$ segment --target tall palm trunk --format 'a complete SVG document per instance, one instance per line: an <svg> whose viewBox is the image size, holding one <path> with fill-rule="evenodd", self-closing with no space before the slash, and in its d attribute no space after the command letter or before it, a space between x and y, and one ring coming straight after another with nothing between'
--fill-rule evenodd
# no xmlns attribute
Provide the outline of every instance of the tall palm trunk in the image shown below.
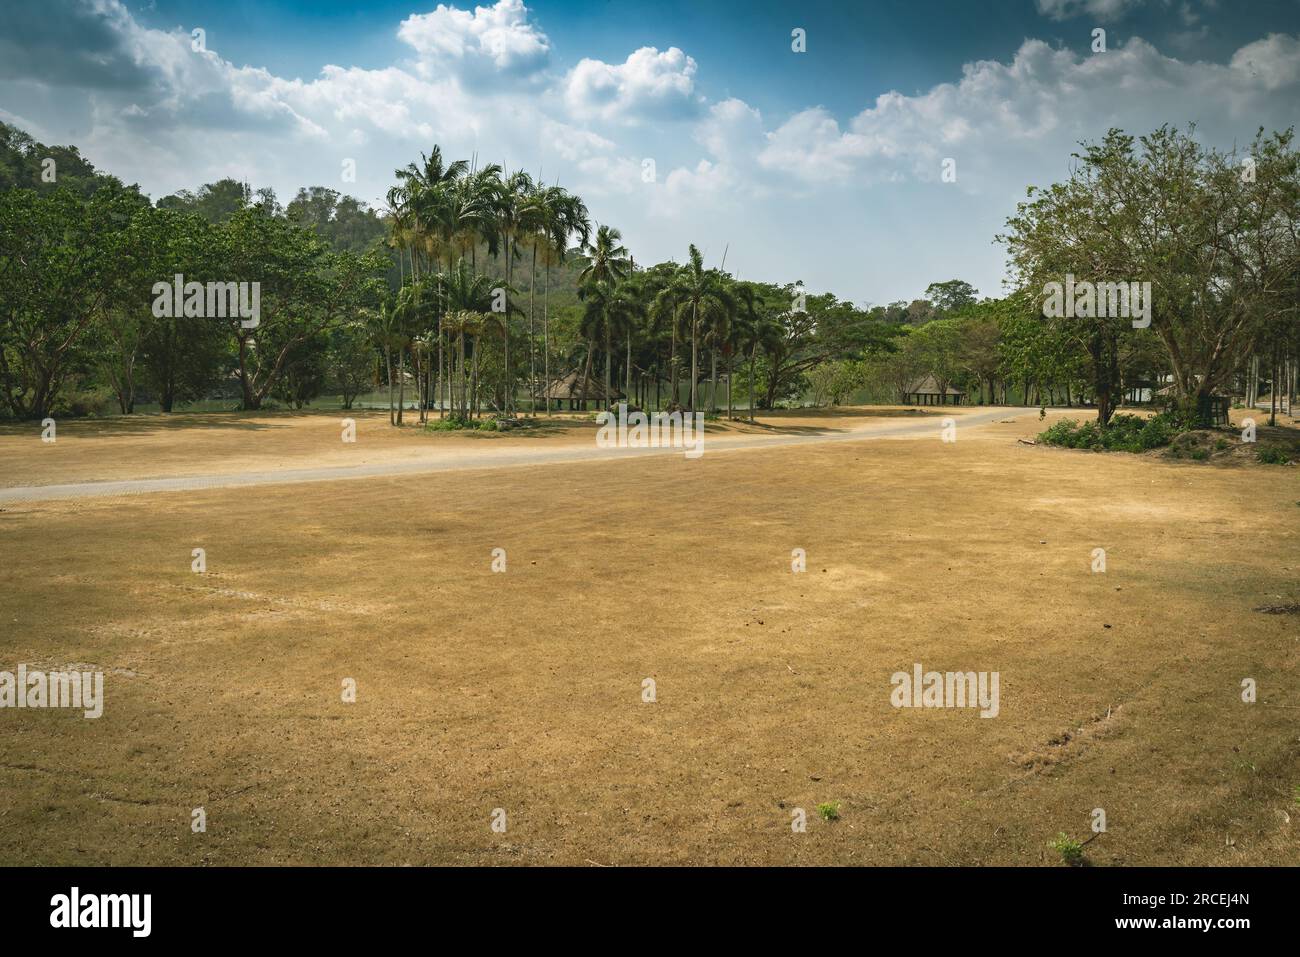
<svg viewBox="0 0 1300 957"><path fill-rule="evenodd" d="M690 412L696 411L697 407L698 361L698 302L693 304L693 315L691 329L691 370L690 393Z"/></svg>
<svg viewBox="0 0 1300 957"><path fill-rule="evenodd" d="M549 335L549 279L550 265L548 261L545 268L544 303L543 319L544 357L544 389L546 393L546 410L549 416L551 409L551 401L549 397L549 387L551 383Z"/></svg>
<svg viewBox="0 0 1300 957"><path fill-rule="evenodd" d="M726 385L727 405L727 417L730 421L733 417L732 390L732 382L734 367L734 350L733 353L728 355L728 359L726 371L727 381Z"/></svg>
<svg viewBox="0 0 1300 957"><path fill-rule="evenodd" d="M590 336L587 340L587 353L584 365L581 382L582 396L582 406L584 413L587 408L588 394L587 394L593 362L594 352L594 342Z"/></svg>
<svg viewBox="0 0 1300 957"><path fill-rule="evenodd" d="M717 352L716 347L711 349L711 364L710 411L715 412L718 410L717 399Z"/></svg>
<svg viewBox="0 0 1300 957"><path fill-rule="evenodd" d="M472 404L472 418L479 418L480 409L479 392L479 373L482 336L481 332L474 336L473 343L470 385L470 400Z"/></svg>
<svg viewBox="0 0 1300 957"><path fill-rule="evenodd" d="M532 262L530 272L529 334L530 372L531 408L534 417L537 411L537 390L535 344L535 286L536 264L536 245L534 242L532 252Z"/></svg>
<svg viewBox="0 0 1300 957"><path fill-rule="evenodd" d="M460 396L458 404L458 409L461 419L468 419L469 415L468 410L467 395L465 395L465 331L463 325L456 335L456 349L459 353L460 372L456 372L456 388L459 392Z"/></svg>
<svg viewBox="0 0 1300 957"><path fill-rule="evenodd" d="M513 391L510 374L510 360L509 347L510 331L509 327L510 303L507 297L506 308L503 317L503 351L504 379L503 414L507 416L511 415L512 395ZM512 273L513 257L512 241L510 233L506 231L505 245L506 249L506 296L510 295Z"/></svg>
<svg viewBox="0 0 1300 957"><path fill-rule="evenodd" d="M439 420L443 418L445 413L444 405L442 401L442 393L444 378L443 366L444 354L443 346L445 319L445 310L443 316L437 326L437 364L436 399Z"/></svg>
<svg viewBox="0 0 1300 957"><path fill-rule="evenodd" d="M605 352L604 391L604 401L606 409L610 407L611 395L612 353L610 323L607 316L604 324Z"/></svg>
<svg viewBox="0 0 1300 957"><path fill-rule="evenodd" d="M632 331L629 325L626 341L625 370L625 393L630 397L632 394Z"/></svg>
<svg viewBox="0 0 1300 957"><path fill-rule="evenodd" d="M758 346L756 341L752 348L749 375L749 420L751 424L754 422L754 394L756 359Z"/></svg>
<svg viewBox="0 0 1300 957"><path fill-rule="evenodd" d="M679 394L678 379L677 345L678 339L678 324L676 314L676 304L674 303L671 315L671 325L672 329L670 355L670 404L677 403Z"/></svg>
<svg viewBox="0 0 1300 957"><path fill-rule="evenodd" d="M403 424L404 390L404 368L405 348L399 346L398 353L398 400L396 422L399 426Z"/></svg>
<svg viewBox="0 0 1300 957"><path fill-rule="evenodd" d="M390 418L390 425L396 425L394 409L393 371L392 367L391 352L386 344L384 349L386 370L388 385L388 395Z"/></svg>

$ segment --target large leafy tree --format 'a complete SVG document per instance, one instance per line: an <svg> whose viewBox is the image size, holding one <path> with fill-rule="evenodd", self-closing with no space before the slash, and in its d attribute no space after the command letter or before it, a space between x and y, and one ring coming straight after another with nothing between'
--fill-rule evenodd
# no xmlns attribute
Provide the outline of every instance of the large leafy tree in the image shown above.
<svg viewBox="0 0 1300 957"><path fill-rule="evenodd" d="M1084 145L1070 179L1031 193L1008 222L1007 243L1016 277L1029 293L1071 274L1080 282L1150 282L1152 290L1150 328L1162 344L1186 418L1191 418L1274 326L1294 321L1298 223L1297 160L1290 133L1257 136L1248 159L1204 147L1190 135L1166 126L1138 139L1113 129L1098 143ZM1135 334L1129 317L1098 316L1055 320L1063 330L1077 338L1086 353L1100 421L1107 424L1120 396L1123 344Z"/></svg>
<svg viewBox="0 0 1300 957"><path fill-rule="evenodd" d="M69 374L81 360L89 329L112 302L122 234L145 202L136 191L103 184L87 201L64 187L42 194L30 189L0 190L0 399L14 416L42 418L53 411Z"/></svg>
<svg viewBox="0 0 1300 957"><path fill-rule="evenodd" d="M220 233L223 275L226 281L260 282L261 310L260 325L247 328L238 316L225 321L234 340L243 409L257 409L271 392L293 351L372 305L379 292L386 263L376 252L360 257L346 252L332 253L322 241L285 220L265 215L254 207L235 213Z"/></svg>

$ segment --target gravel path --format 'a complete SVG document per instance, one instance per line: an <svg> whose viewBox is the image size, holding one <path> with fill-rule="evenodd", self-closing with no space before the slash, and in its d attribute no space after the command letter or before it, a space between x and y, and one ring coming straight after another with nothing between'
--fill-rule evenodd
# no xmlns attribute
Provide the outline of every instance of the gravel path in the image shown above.
<svg viewBox="0 0 1300 957"><path fill-rule="evenodd" d="M602 461L613 462L646 455L684 455L681 448L605 449L597 447L593 445L522 449L446 449L416 461L380 463L351 466L246 471L234 473L0 488L0 503L90 498L263 485L348 480L454 471ZM747 436L739 437L704 436L704 454L798 445L923 435L930 432L938 441L941 424L937 416L900 424L872 425L846 431L796 435ZM960 440L961 431L969 427L1038 411L1030 408L1002 407L983 412L955 416Z"/></svg>

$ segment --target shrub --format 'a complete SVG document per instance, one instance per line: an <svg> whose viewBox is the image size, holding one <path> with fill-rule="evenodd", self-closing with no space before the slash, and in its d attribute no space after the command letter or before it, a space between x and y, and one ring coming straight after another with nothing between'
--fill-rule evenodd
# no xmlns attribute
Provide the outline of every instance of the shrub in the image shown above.
<svg viewBox="0 0 1300 957"><path fill-rule="evenodd" d="M1286 452L1281 446L1261 446L1256 453L1256 459L1261 463L1283 465L1290 464L1290 458Z"/></svg>
<svg viewBox="0 0 1300 957"><path fill-rule="evenodd" d="M1037 437L1043 443L1062 447L1100 451L1116 451L1139 452L1161 447L1169 444L1174 434L1174 424L1168 416L1160 414L1148 419L1130 414L1120 414L1114 416L1104 429L1095 420L1080 424L1077 420L1065 419L1055 423Z"/></svg>
<svg viewBox="0 0 1300 957"><path fill-rule="evenodd" d="M426 430L437 431L452 431L470 428L474 428L474 424L457 415L451 415L442 419L431 419L426 425Z"/></svg>

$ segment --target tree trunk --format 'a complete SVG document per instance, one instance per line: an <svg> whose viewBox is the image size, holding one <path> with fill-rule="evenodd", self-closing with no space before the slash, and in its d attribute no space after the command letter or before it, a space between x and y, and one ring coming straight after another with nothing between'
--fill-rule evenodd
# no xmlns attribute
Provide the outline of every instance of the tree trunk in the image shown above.
<svg viewBox="0 0 1300 957"><path fill-rule="evenodd" d="M394 399L392 362L390 350L385 345L385 357L386 373L388 385L388 392L390 419L390 426L395 425Z"/></svg>
<svg viewBox="0 0 1300 957"><path fill-rule="evenodd" d="M607 317L604 326L605 348L604 391L604 403L606 408L611 408L612 390L612 356L611 333L609 317Z"/></svg>
<svg viewBox="0 0 1300 957"><path fill-rule="evenodd" d="M716 348L711 348L711 373L710 396L710 412L718 412L717 395L717 352Z"/></svg>
<svg viewBox="0 0 1300 957"><path fill-rule="evenodd" d="M536 417L537 407L537 393L538 385L536 377L535 344L535 285L536 263L536 243L533 243L532 262L530 272L529 336L530 374L531 408L532 414Z"/></svg>
<svg viewBox="0 0 1300 957"><path fill-rule="evenodd" d="M549 336L549 276L550 266L548 261L545 270L543 329L544 347L544 375L545 383L543 387L547 394L545 403L548 414L551 410L551 401L549 397L549 387L551 383Z"/></svg>
<svg viewBox="0 0 1300 957"><path fill-rule="evenodd" d="M405 349L399 346L398 353L398 398L396 424L400 427L403 423L404 391L404 365Z"/></svg>
<svg viewBox="0 0 1300 957"><path fill-rule="evenodd" d="M678 341L678 318L676 314L676 303L674 303L671 312L671 324L672 330L670 356L670 404L677 404L679 395L677 349Z"/></svg>
<svg viewBox="0 0 1300 957"><path fill-rule="evenodd" d="M755 374L758 343L756 341L752 348L749 375L749 420L752 425L754 421L754 394Z"/></svg>
<svg viewBox="0 0 1300 957"><path fill-rule="evenodd" d="M694 303L693 308L693 313L691 329L691 369L690 392L690 412L695 412L697 408L698 362L698 303Z"/></svg>

